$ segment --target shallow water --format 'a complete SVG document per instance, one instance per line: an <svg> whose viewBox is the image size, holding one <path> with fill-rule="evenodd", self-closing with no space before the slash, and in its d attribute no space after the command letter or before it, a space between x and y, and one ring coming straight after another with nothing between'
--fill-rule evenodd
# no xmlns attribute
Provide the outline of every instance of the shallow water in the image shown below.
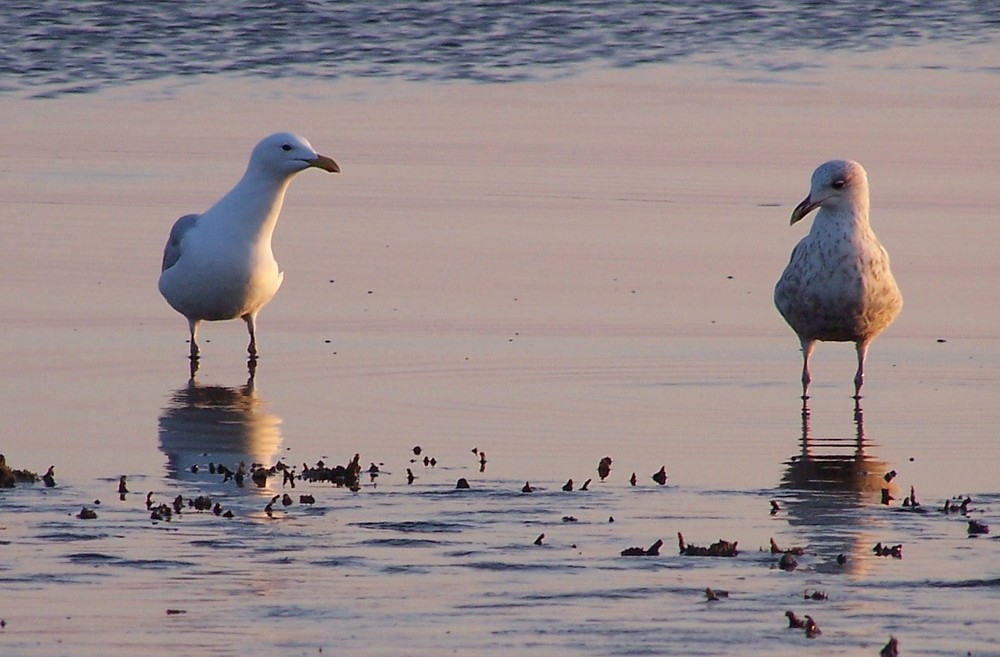
<svg viewBox="0 0 1000 657"><path fill-rule="evenodd" d="M0 17L0 27L7 38L0 46L1 89L41 97L90 92L113 85L180 75L230 74L266 78L316 78L387 77L414 80L499 82L550 79L600 67L626 68L647 64L702 62L747 73L824 68L817 55L906 49L909 55L896 63L905 69L927 66L920 48L938 43L959 56L948 68L998 72L1000 63L990 58L1000 25L995 6L989 1L896 2L883 7L853 0L818 3L773 0L709 3L686 0L664 2L587 0L572 3L548 2L422 0L418 2L263 3L255 7L230 3L201 4L136 1L125 4L58 0L46 3L10 2Z"/></svg>
<svg viewBox="0 0 1000 657"><path fill-rule="evenodd" d="M24 485L0 492L1 653L21 655L310 655L345 650L374 655L421 654L874 654L895 634L905 654L999 654L997 533L969 539L966 518L936 511L952 495L972 496L971 517L998 526L996 268L997 82L985 60L925 69L893 62L936 59L931 47L853 55L837 66L773 73L753 83L720 67L668 66L507 85L170 77L98 93L31 100L0 96L11 146L0 158L0 210L5 231L0 449L11 465L41 471L54 463L58 486ZM285 126L300 131L345 168L337 178L310 171L293 182L274 241L285 286L260 317L261 361L249 382L240 323L206 325L200 372L189 382L185 323L155 293L161 247L173 218L206 206L237 178L257 137ZM845 154L866 164L871 178L874 228L889 250L906 302L902 316L872 347L862 412L852 401L853 348L820 344L808 416L801 412L797 342L770 303L772 286L802 230L786 225L816 163ZM298 482L292 506L263 510L281 483L241 488L207 472L209 462L344 463L355 454L387 471L358 491ZM152 522L143 500L150 490L157 502L208 495L235 514L232 520L188 509L168 522ZM683 557L676 550L677 531L693 544L738 540L736 558ZM926 514L878 504L889 470L897 499L914 487ZM782 546L806 546L795 572L781 572L767 547L772 536ZM824 633L814 640L786 627L785 609L814 616ZM622 549L665 541L660 557L621 557ZM875 543L903 544L903 559L873 556ZM614 459L610 477L599 483L595 468L604 455ZM587 491L561 491L568 478L593 481ZM705 587L730 591L723 601L706 602ZM664 463L670 478L662 488L649 478ZM411 462L416 444L438 464ZM120 501L115 489L123 473L132 492ZM83 505L97 510L94 521L75 518ZM806 591L826 591L826 601L803 600Z"/></svg>
<svg viewBox="0 0 1000 657"><path fill-rule="evenodd" d="M398 437L391 452L357 439L358 448L390 471L357 492L301 482L290 494L313 493L316 505L295 504L264 514L264 505L279 486L238 488L205 471L208 461L235 463L234 450L245 449L248 458L270 451L292 464L322 456L328 462L347 462L342 448L304 453L339 441L287 431L284 440L258 392L216 386L212 403L185 387L166 402L160 417L160 469L130 474L131 494L118 501L115 478L90 476L63 459L58 487L22 486L4 493L5 586L7 627L2 639L12 654L261 654L278 650L295 655L346 650L382 655L438 652L628 654L796 654L815 641L826 654L873 654L890 633L901 638L908 654L940 654L959 648L978 654L996 653L995 608L998 580L990 571L997 540L966 537L964 516L939 514L932 481L920 514L882 507L870 488L891 465L906 483L915 467L882 459L886 449L865 436L810 433L759 440L754 429L717 437L712 469L721 482L697 474L708 455L690 454L671 431L642 447L605 436L603 445L615 460L608 481L597 483L594 468L583 466L585 449L564 440L476 441L453 435L423 445L439 462L434 468L410 462L408 437ZM147 489L160 501L206 494L236 513L232 520L188 509L170 522L151 522L143 502ZM742 442L760 440L753 450L784 446L786 459L767 463L778 474L758 488L751 484L758 476L734 465ZM678 557L674 537L679 530L691 544L737 539L744 552L734 558ZM761 550L772 536L782 547L807 546L794 573L775 569L777 557ZM812 614L825 633L814 641L784 627L784 609ZM975 489L972 517L993 521L998 497ZM620 557L622 548L649 545L658 537L666 542L660 557ZM869 549L877 542L904 545L904 558L874 557ZM565 477L595 478L588 491L562 492ZM667 486L659 487L648 476L661 460L671 468ZM729 590L729 598L706 603L704 587ZM488 446L485 473L467 445ZM96 521L72 517L82 504L98 510ZM805 590L826 592L827 601L802 600ZM201 463L200 473L175 469L180 461ZM944 477L955 491L968 490L960 477ZM459 475L471 480L470 490L454 490ZM186 430L166 428L186 412ZM520 493L524 478L531 479L535 493ZM405 483L405 466L417 474L412 486ZM782 510L771 516L769 499L779 500ZM201 443L190 447L188 432L199 432ZM633 468L640 474L636 487L626 483ZM217 423L220 410L232 414L224 427ZM552 453L560 445L582 454ZM789 402L788 428L796 411Z"/></svg>

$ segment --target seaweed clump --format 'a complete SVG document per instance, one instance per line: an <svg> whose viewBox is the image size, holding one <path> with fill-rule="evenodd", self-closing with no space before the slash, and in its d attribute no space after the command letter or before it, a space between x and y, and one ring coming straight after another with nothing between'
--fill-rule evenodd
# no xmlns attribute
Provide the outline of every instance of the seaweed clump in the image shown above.
<svg viewBox="0 0 1000 657"><path fill-rule="evenodd" d="M18 483L37 483L40 479L37 473L24 469L16 469L8 466L4 455L0 453L0 488L13 488Z"/></svg>
<svg viewBox="0 0 1000 657"><path fill-rule="evenodd" d="M714 557L734 557L738 555L737 542L731 542L721 539L707 547L686 544L682 534L678 531L678 538L680 554L687 556Z"/></svg>
<svg viewBox="0 0 1000 657"><path fill-rule="evenodd" d="M659 551L663 544L663 540L656 540L649 548L635 547L631 547L621 551L621 556L659 556Z"/></svg>

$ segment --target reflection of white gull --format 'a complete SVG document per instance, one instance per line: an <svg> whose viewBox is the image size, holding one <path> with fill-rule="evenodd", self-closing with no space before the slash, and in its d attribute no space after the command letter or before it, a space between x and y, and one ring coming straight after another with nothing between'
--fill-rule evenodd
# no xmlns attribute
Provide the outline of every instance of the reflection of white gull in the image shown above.
<svg viewBox="0 0 1000 657"><path fill-rule="evenodd" d="M280 449L282 438L280 431L281 418L265 410L265 404L256 392L252 377L245 386L238 388L224 386L200 385L193 379L172 394L169 402L163 409L159 419L159 436L160 448L168 458L168 476L178 479L192 478L191 466L197 464L202 467L209 461L226 465L234 470L241 461L249 465L255 462L270 465Z"/></svg>
<svg viewBox="0 0 1000 657"><path fill-rule="evenodd" d="M860 164L852 161L831 161L822 165L813 173L809 195L794 209L790 222L794 224L816 208L820 207L809 234L800 241L793 251L788 265L776 286L774 297L777 308L799 337L803 354L802 386L803 398L807 398L810 380L809 360L816 341L853 341L856 345L858 365L854 380L855 398L859 398L863 383L865 358L870 343L897 317L902 305L902 298L890 269L888 255L877 239L869 224L869 196L866 172Z"/></svg>
<svg viewBox="0 0 1000 657"><path fill-rule="evenodd" d="M253 150L245 173L235 187L201 215L185 215L174 224L164 250L159 289L170 305L188 319L190 331L190 356L195 360L200 352L196 339L199 322L241 318L246 322L250 339L248 349L251 358L256 358L255 320L259 311L274 296L284 278L272 254L271 240L289 181L297 173L313 166L329 172L340 172L337 163L329 157L318 155L304 138L290 133L278 133L262 140Z"/></svg>

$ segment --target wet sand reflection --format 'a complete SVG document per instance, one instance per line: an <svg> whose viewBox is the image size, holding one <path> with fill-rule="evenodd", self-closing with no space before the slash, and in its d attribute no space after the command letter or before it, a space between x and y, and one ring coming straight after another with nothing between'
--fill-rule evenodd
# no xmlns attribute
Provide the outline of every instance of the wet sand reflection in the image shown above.
<svg viewBox="0 0 1000 657"><path fill-rule="evenodd" d="M800 452L787 461L780 488L795 492L796 496L783 502L790 524L805 530L812 551L824 558L817 570L863 574L871 546L876 542L867 530L875 529L860 511L866 506L879 503L881 488L895 487L884 479L890 465L869 453L872 443L866 438L863 410L858 402L854 409L855 436L817 438L812 435L809 406L804 402L802 410ZM845 564L836 563L839 554L848 558Z"/></svg>
<svg viewBox="0 0 1000 657"><path fill-rule="evenodd" d="M167 457L167 475L171 478L184 481L203 481L210 463L223 464L234 470L241 461L248 467L253 463L271 464L279 450L282 440L280 430L281 418L267 411L265 402L256 391L252 375L244 386L238 387L200 384L192 377L185 386L173 391L159 418L159 447ZM193 465L199 466L200 474L192 472Z"/></svg>

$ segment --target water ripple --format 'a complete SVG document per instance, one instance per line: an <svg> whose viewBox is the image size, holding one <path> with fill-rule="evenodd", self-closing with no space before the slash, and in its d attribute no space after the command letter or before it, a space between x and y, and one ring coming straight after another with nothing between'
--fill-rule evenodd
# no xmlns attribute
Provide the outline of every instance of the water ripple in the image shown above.
<svg viewBox="0 0 1000 657"><path fill-rule="evenodd" d="M974 45L996 41L1000 20L995 4L989 0L922 2L915 0L883 4L846 0L801 3L788 0L741 0L717 4L682 0L665 2L586 0L577 2L494 0L459 2L453 0L260 4L251 8L231 3L181 3L54 0L46 3L10 2L0 16L0 30L6 37L0 45L0 91L30 91L36 95L87 93L112 85L171 76L235 74L273 78L295 76L322 78L394 76L414 80L460 80L499 82L549 78L573 73L587 66L627 67L698 57L723 65L767 71L796 69L816 64L795 51L870 51L934 41Z"/></svg>
<svg viewBox="0 0 1000 657"><path fill-rule="evenodd" d="M412 532L421 533L458 533L471 527L466 524L454 523L435 521L390 521L380 522L374 521L372 522L360 522L355 525L366 529L379 530L387 530L408 533Z"/></svg>
<svg viewBox="0 0 1000 657"><path fill-rule="evenodd" d="M66 559L72 563L82 565L112 565L138 569L169 570L177 568L195 566L192 562L179 560L163 559L129 559L107 554L95 552L81 552L67 555Z"/></svg>

